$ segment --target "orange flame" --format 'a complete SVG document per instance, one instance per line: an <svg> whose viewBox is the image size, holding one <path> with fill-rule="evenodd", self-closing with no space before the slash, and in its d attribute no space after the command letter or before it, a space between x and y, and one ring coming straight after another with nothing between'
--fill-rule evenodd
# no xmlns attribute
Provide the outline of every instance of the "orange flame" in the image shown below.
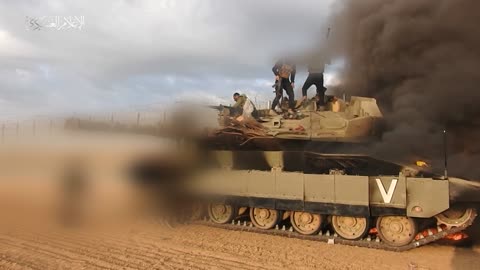
<svg viewBox="0 0 480 270"><path fill-rule="evenodd" d="M445 239L456 241L459 241L470 237L465 233L463 232L457 232L459 233L450 234L445 237Z"/></svg>
<svg viewBox="0 0 480 270"><path fill-rule="evenodd" d="M415 162L416 166L421 167L428 167L428 163L424 161L419 160Z"/></svg>

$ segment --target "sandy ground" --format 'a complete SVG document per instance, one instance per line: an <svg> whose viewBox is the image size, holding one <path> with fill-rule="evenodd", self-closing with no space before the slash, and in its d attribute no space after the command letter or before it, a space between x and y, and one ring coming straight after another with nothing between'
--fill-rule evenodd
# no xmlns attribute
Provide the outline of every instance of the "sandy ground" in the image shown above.
<svg viewBox="0 0 480 270"><path fill-rule="evenodd" d="M356 247L345 246L245 232L232 231L198 225L185 225L172 229L165 227L158 218L132 214L138 207L128 208L128 201L113 198L129 198L122 188L115 188L110 182L108 190L100 187L95 194L103 197L102 201L93 199L95 207L87 207L87 212L83 211L84 219L72 226L61 226L64 212L61 207L51 207L59 202L53 192L47 192L43 186L33 184L32 192L44 194L40 196L28 196L23 188L24 197L13 191L14 196L3 196L0 202L2 215L0 230L0 269L477 269L480 264L480 246L465 248L458 248L451 246L431 245L405 252L399 253ZM3 185L0 189L3 195L11 191ZM23 201L14 201L16 197Z"/></svg>
<svg viewBox="0 0 480 270"><path fill-rule="evenodd" d="M478 269L480 261L480 248L458 248L447 246L431 245L407 252L397 253L370 249L327 244L323 243L243 232L232 231L195 225L184 226L173 230L168 230L155 223L142 223L131 227L127 230L115 230L90 232L74 230L30 230L18 228L0 231L0 269L7 269L222 269Z"/></svg>
<svg viewBox="0 0 480 270"><path fill-rule="evenodd" d="M171 229L165 228L158 219L143 213L145 202L137 189L115 172L118 167L108 155L102 155L101 160L109 160L110 171L103 171L90 179L83 191L67 192L59 177L60 173L46 169L48 164L57 162L47 162L43 156L41 166L19 166L20 170L13 170L15 163L9 154L10 165L0 168L0 269L404 269L480 269L480 245L464 248L434 244L405 252L399 253L363 248L328 244L324 243L244 232L232 231L198 225L186 225ZM65 227L65 216L73 210L78 221ZM89 158L90 163L103 164L99 161ZM17 161L25 161L25 156L19 156Z"/></svg>

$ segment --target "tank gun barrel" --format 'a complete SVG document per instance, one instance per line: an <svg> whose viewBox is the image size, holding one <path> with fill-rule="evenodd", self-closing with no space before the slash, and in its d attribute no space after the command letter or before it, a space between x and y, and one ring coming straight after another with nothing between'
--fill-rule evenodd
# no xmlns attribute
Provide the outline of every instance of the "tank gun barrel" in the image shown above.
<svg viewBox="0 0 480 270"><path fill-rule="evenodd" d="M233 109L233 107L224 105L208 105L205 107L215 109L219 111L223 111L225 109L231 109L229 110Z"/></svg>

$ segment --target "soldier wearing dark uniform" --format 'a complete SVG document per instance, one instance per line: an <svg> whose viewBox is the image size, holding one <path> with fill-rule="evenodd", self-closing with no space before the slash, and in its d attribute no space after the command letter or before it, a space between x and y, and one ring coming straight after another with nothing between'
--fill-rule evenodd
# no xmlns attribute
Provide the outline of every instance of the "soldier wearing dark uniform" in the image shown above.
<svg viewBox="0 0 480 270"><path fill-rule="evenodd" d="M314 57L310 59L308 66L308 70L309 74L302 88L302 95L303 95L302 99L303 101L307 99L307 90L314 84L316 88L316 93L317 103L320 107L325 105L325 93L327 89L324 86L324 70L326 65L328 61L325 57L319 55L315 55Z"/></svg>
<svg viewBox="0 0 480 270"><path fill-rule="evenodd" d="M288 97L289 103L289 112L293 112L295 107L294 86L296 71L296 66L290 61L285 59L281 59L273 66L272 70L275 76L276 82L276 88L275 92L276 94L275 98L272 103L271 112L274 112L282 96L283 91L284 89Z"/></svg>

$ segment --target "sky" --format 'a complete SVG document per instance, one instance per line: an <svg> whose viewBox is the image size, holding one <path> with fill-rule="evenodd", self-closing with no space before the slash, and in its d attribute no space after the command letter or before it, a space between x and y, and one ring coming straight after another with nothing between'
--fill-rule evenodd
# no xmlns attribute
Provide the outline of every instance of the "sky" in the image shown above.
<svg viewBox="0 0 480 270"><path fill-rule="evenodd" d="M271 0L217 0L71 1L16 1L0 0L0 118L9 120L39 115L118 111L149 106L157 106L185 100L214 104L231 102L232 93L236 91L243 92L259 103L273 99L271 68L277 57L288 54L295 54L317 46L326 31L333 0L299 0L293 1ZM50 19L57 17L75 16L83 18L83 28L59 29L43 27L39 30L32 29L29 19ZM306 68L300 65L295 93L300 96L300 89L306 76Z"/></svg>

